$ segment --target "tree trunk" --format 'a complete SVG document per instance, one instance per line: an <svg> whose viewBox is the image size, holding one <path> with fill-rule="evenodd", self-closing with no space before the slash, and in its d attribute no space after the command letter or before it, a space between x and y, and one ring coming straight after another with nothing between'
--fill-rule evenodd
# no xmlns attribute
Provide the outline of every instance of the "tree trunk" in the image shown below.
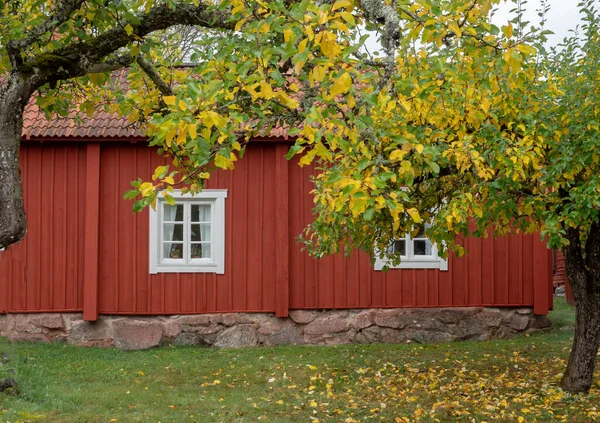
<svg viewBox="0 0 600 423"><path fill-rule="evenodd" d="M26 81L17 75L11 75L0 89L0 249L5 248L19 241L26 235L26 220L23 202L19 154L24 108L31 94L31 90Z"/></svg>
<svg viewBox="0 0 600 423"><path fill-rule="evenodd" d="M582 248L579 238L579 231L570 228L566 234L571 244L564 248L566 269L576 303L576 325L573 345L566 370L561 383L562 388L566 391L573 393L588 393L592 385L595 366L600 343L600 229L597 224L593 224L589 233L586 245Z"/></svg>

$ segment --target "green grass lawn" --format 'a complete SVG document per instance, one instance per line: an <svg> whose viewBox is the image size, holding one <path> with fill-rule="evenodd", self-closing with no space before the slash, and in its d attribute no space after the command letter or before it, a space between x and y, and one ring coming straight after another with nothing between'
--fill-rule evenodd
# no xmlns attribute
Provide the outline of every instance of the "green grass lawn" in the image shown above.
<svg viewBox="0 0 600 423"><path fill-rule="evenodd" d="M600 421L600 373L589 397L571 396L559 390L558 384L570 347L573 332L563 327L574 325L573 310L561 300L550 318L557 323L552 331L506 341L472 342L432 345L355 345L335 347L288 347L222 350L181 347L165 347L141 352L127 352L110 349L77 348L68 345L12 344L0 339L0 352L5 351L9 360L0 370L5 375L9 367L14 369L19 388L17 393L0 395L0 421L105 422L345 422L463 421L467 422Z"/></svg>

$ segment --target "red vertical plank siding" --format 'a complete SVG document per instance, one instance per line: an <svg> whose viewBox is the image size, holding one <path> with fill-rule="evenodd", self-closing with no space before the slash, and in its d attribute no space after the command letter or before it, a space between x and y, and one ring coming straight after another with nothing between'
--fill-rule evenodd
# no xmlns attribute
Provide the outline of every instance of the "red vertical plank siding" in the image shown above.
<svg viewBox="0 0 600 423"><path fill-rule="evenodd" d="M275 226L276 232L276 264L275 271L276 315L279 317L287 317L289 309L289 218L289 193L288 186L289 166L288 162L284 157L287 151L287 146L284 144L279 144L276 148L276 155L275 160L276 170L275 179L276 195L276 202L275 206L276 214Z"/></svg>
<svg viewBox="0 0 600 423"><path fill-rule="evenodd" d="M263 232L262 206L264 203L264 148L249 157L248 182L248 199L253 201L253 206L249 207L247 215L248 223L248 234L247 269L246 273L247 277L247 309L260 310L262 306L261 302L262 296L262 258L263 252L262 248L263 242L262 236Z"/></svg>
<svg viewBox="0 0 600 423"><path fill-rule="evenodd" d="M95 321L98 316L98 294L99 272L98 266L99 252L99 214L100 192L100 146L97 144L89 144L87 147L87 166L86 189L85 230L84 240L85 246L85 252L84 271L85 275L84 286L84 320Z"/></svg>
<svg viewBox="0 0 600 423"><path fill-rule="evenodd" d="M115 245L117 256L116 267L119 282L123 280L130 281L127 283L118 283L117 308L127 312L134 312L136 309L135 299L136 293L136 283L135 266L131 265L135 262L137 256L134 232L135 226L135 218L132 212L131 203L124 201L116 201L116 215L115 224L116 230ZM124 148L117 151L117 183L119 188L128 186L137 176L135 173L135 168L137 153L136 149L132 148ZM117 193L121 198L126 189L120 189Z"/></svg>
<svg viewBox="0 0 600 423"><path fill-rule="evenodd" d="M100 152L98 212L99 223L97 269L99 314L169 314L250 311L276 312L284 316L288 308L328 308L472 306L535 306L536 313L545 313L551 305L550 291L551 261L548 251L536 235L513 235L500 239L464 239L469 254L459 259L450 254L448 271L392 269L387 272L374 271L368 254L356 252L348 259L341 256L313 260L297 242L297 237L312 218L311 176L316 172L312 167L300 168L295 160L288 163L283 157L287 144L257 142L249 144L245 157L236 163L236 171L215 171L208 188L227 189L225 274L149 274L149 212L131 213L131 202L121 197L130 187L130 181L137 178L148 179L163 159L144 144L104 143ZM83 287L88 282L93 259L84 247L91 243L85 217L90 211L89 198L94 198L94 184L86 184L96 165L86 157L87 143L43 143L25 142L22 151L22 168L25 203L29 227L26 239L3 254L0 265L0 311L57 311L80 310L89 303L89 290Z"/></svg>
<svg viewBox="0 0 600 423"><path fill-rule="evenodd" d="M4 314L9 308L9 284L13 277L12 274L12 259L8 257L8 252L4 251L0 251L0 266L2 266L4 260L7 262L2 268L0 275L0 314Z"/></svg>
<svg viewBox="0 0 600 423"><path fill-rule="evenodd" d="M66 239L66 253L64 256L66 267L66 275L64 287L65 293L64 309L69 304L76 304L78 299L78 277L79 245L79 216L85 211L79 209L79 201L80 193L77 189L70 191L70 184L66 183L63 186L65 190L65 208L64 212ZM66 181L77 181L79 174L79 149L70 148L66 148L67 159L66 168Z"/></svg>
<svg viewBox="0 0 600 423"><path fill-rule="evenodd" d="M84 191L85 182L78 179L77 174L70 173L72 169L77 169L80 147L51 143L42 145L38 144L23 145L21 149L21 169L24 200L28 221L28 235L18 244L10 247L0 262L0 293L3 297L4 311L26 312L81 309L77 296L78 288L80 283L77 277L78 267L82 267L78 259L79 248L77 242L80 235L77 231L80 213L75 199Z"/></svg>
<svg viewBox="0 0 600 423"><path fill-rule="evenodd" d="M482 240L477 238L469 238L468 263L469 263L468 270L468 284L467 288L468 298L468 305L477 305L482 304L482 246Z"/></svg>
<svg viewBox="0 0 600 423"><path fill-rule="evenodd" d="M494 239L494 282L495 280L494 289L494 303L503 304L508 304L508 269L506 265L506 259L509 252L507 238L502 238Z"/></svg>
<svg viewBox="0 0 600 423"><path fill-rule="evenodd" d="M522 243L522 235L513 234L508 237L510 259L509 260L509 274L508 293L509 291L508 300L508 304L513 304L517 305L522 303L522 299L523 295L522 290L522 270L523 266Z"/></svg>
<svg viewBox="0 0 600 423"><path fill-rule="evenodd" d="M35 303L35 307L40 310L47 309L52 309L52 287L53 267L55 258L53 254L56 250L57 245L54 243L53 222L56 198L54 196L54 189L55 155L56 149L51 146L41 160L41 180L45 182L50 182L47 189L43 190L41 200L41 236L39 244L41 260L39 285L36 291Z"/></svg>
<svg viewBox="0 0 600 423"><path fill-rule="evenodd" d="M551 261L548 260L549 257L548 250L543 243L534 243L533 262L535 274L534 283L534 313L542 315L546 314L550 308L550 303L548 294L549 282L551 278Z"/></svg>
<svg viewBox="0 0 600 423"><path fill-rule="evenodd" d="M41 287L40 288L42 257L42 252L41 248L43 236L42 229L42 219L43 213L41 208L43 195L42 185L43 181L41 174L42 158L42 150L44 150L44 156L51 151L50 147L44 148L37 146L28 151L27 164L28 179L27 184L28 196L27 211L28 215L27 254L25 258L26 268L26 274L24 284L12 290L16 295L14 305L16 309L29 310L35 310L39 307L38 303Z"/></svg>
<svg viewBox="0 0 600 423"><path fill-rule="evenodd" d="M246 309L247 297L247 288L248 240L249 224L248 215L250 208L259 208L256 203L257 199L249 196L248 190L251 183L255 183L255 181L249 181L249 174L250 162L254 160L255 150L248 149L243 160L236 163L235 176L241 176L231 197L235 202L233 211L237 213L233 219L232 226L234 237L234 244L230 247L245 246L246 248L236 250L230 257L232 264L230 293L235 293L235 295L230 295L231 301L231 309L236 310Z"/></svg>
<svg viewBox="0 0 600 423"><path fill-rule="evenodd" d="M119 311L115 295L117 291L118 277L118 253L117 248L120 235L116 224L117 220L117 199L119 195L117 180L118 173L116 152L113 146L103 146L101 153L100 184L100 196L101 200L99 205L100 219L100 230L101 236L99 242L99 287L100 291L99 300L99 308L103 313Z"/></svg>

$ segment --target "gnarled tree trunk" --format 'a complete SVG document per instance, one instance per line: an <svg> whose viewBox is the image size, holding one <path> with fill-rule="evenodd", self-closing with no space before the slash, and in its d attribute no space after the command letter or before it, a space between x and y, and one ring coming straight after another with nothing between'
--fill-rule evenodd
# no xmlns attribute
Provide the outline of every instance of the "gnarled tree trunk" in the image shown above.
<svg viewBox="0 0 600 423"><path fill-rule="evenodd" d="M561 385L564 390L573 393L588 393L591 387L600 343L600 229L597 224L592 224L585 246L581 246L579 231L573 228L568 228L567 235L571 245L564 247L566 270L572 289L576 305L576 326L573 346L565 373L562 379Z"/></svg>
<svg viewBox="0 0 600 423"><path fill-rule="evenodd" d="M26 235L26 220L23 202L19 156L19 152L24 108L31 94L27 81L17 75L11 75L0 88L0 248L5 248L19 241Z"/></svg>

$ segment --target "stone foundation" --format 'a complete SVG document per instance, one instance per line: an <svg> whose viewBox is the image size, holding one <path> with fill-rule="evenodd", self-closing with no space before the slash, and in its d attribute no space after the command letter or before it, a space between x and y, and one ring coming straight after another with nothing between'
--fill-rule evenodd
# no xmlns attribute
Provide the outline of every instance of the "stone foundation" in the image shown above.
<svg viewBox="0 0 600 423"><path fill-rule="evenodd" d="M147 317L135 316L101 316L97 322L84 322L80 313L9 314L0 316L0 336L7 337L12 341L32 341L51 342L62 341L81 346L113 347L129 350L145 349L164 344L234 348L264 345L332 345L354 343L396 343L415 342L422 343L449 342L463 340L488 340L494 338L506 338L522 332L549 328L550 323L546 316L535 316L530 308L453 308L409 309L391 309L331 310L324 311L292 310L288 318L282 319L266 313L238 313Z"/></svg>

